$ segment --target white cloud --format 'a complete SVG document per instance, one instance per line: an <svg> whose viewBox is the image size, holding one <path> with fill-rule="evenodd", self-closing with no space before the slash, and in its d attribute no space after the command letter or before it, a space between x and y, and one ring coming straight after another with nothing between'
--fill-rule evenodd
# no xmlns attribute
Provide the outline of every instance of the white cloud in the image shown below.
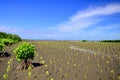
<svg viewBox="0 0 120 80"><path fill-rule="evenodd" d="M24 27L20 28L16 27L2 26L0 26L0 31L1 31L18 34L21 35L22 38L40 39L91 39L89 38L94 39L105 38L109 37L109 39L112 39L113 36L111 36L112 34L116 38L115 36L120 36L119 32L114 33L113 31L111 34L106 33L108 34L104 35L104 31L106 30L110 30L118 28L119 29L120 29L119 24L110 23L107 25L100 26L96 26L96 24L102 21L104 22L104 21L106 17L104 16L109 15L111 15L116 13L120 13L120 4L118 3L114 4L109 4L105 6L95 7L90 7L82 11L80 11L69 18L68 21L64 22L61 24L59 24L55 27L44 28L34 29L36 28L25 29ZM89 28L93 27L92 30L84 30L88 28Z"/></svg>
<svg viewBox="0 0 120 80"><path fill-rule="evenodd" d="M116 13L120 13L120 4L116 3L114 4L109 4L105 6L97 7L90 7L87 9L83 11L80 11L75 15L70 18L71 21L75 21L81 19L90 17L104 15L108 15Z"/></svg>
<svg viewBox="0 0 120 80"><path fill-rule="evenodd" d="M95 19L91 19L87 18L89 19L84 19L72 22L73 21L66 22L68 23L60 24L59 27L60 31L67 32L71 32L78 31L78 30L86 28L91 26L92 25L93 25L99 22L100 21L102 21L101 17L100 19L94 18Z"/></svg>
<svg viewBox="0 0 120 80"><path fill-rule="evenodd" d="M74 31L78 31L78 30L86 28L96 24L104 19L100 16L110 15L111 14L120 13L120 4L116 3L117 4L109 4L105 6L97 7L90 7L87 9L83 11L80 11L76 14L69 18L69 20L64 23L58 25L58 26L60 30L60 31L64 31L68 32L71 31L69 32Z"/></svg>

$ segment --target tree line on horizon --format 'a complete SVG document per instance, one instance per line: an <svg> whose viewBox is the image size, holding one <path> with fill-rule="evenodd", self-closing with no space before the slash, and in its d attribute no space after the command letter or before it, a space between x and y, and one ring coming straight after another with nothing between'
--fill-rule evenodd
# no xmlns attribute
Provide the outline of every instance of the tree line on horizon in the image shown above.
<svg viewBox="0 0 120 80"><path fill-rule="evenodd" d="M82 40L82 42L116 42L114 43L119 42L120 42L120 40Z"/></svg>
<svg viewBox="0 0 120 80"><path fill-rule="evenodd" d="M102 40L99 42L120 42L120 40Z"/></svg>

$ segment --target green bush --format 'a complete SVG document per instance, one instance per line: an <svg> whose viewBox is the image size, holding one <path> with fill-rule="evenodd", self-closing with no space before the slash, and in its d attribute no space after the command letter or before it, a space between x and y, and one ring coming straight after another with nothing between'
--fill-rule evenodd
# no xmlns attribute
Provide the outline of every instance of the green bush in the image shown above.
<svg viewBox="0 0 120 80"><path fill-rule="evenodd" d="M82 40L82 42L87 42L87 40Z"/></svg>
<svg viewBox="0 0 120 80"><path fill-rule="evenodd" d="M23 60L32 59L34 59L35 48L34 45L24 42L24 43L18 46L14 51L14 52L16 56L17 61L20 62Z"/></svg>
<svg viewBox="0 0 120 80"><path fill-rule="evenodd" d="M7 45L11 45L15 43L12 39L2 39L2 41L5 45L9 46Z"/></svg>
<svg viewBox="0 0 120 80"><path fill-rule="evenodd" d="M1 42L0 43L0 51L3 51L4 44Z"/></svg>

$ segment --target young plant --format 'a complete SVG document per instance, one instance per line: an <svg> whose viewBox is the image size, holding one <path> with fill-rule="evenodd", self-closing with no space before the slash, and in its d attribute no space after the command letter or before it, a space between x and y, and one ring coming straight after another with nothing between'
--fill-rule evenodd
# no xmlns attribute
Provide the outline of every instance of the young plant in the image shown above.
<svg viewBox="0 0 120 80"><path fill-rule="evenodd" d="M32 59L33 60L34 59L35 49L34 45L24 42L24 43L18 46L14 51L14 52L16 56L17 61L20 62L19 67L18 65L17 70L24 70L31 66L33 69L33 66L30 61Z"/></svg>
<svg viewBox="0 0 120 80"><path fill-rule="evenodd" d="M40 61L41 64L45 64L45 61L43 60Z"/></svg>
<svg viewBox="0 0 120 80"><path fill-rule="evenodd" d="M48 70L45 72L47 76L50 74Z"/></svg>
<svg viewBox="0 0 120 80"><path fill-rule="evenodd" d="M87 74L84 74L84 80L87 80Z"/></svg>
<svg viewBox="0 0 120 80"><path fill-rule="evenodd" d="M28 68L29 72L28 70L28 80L31 80L32 73L31 72L32 67L30 65Z"/></svg>
<svg viewBox="0 0 120 80"><path fill-rule="evenodd" d="M8 76L9 75L5 74L3 76L4 80L6 80Z"/></svg>
<svg viewBox="0 0 120 80"><path fill-rule="evenodd" d="M115 73L115 72L116 71L112 70L110 72L112 75L113 80L116 80L114 79Z"/></svg>
<svg viewBox="0 0 120 80"><path fill-rule="evenodd" d="M52 77L50 80L54 80Z"/></svg>

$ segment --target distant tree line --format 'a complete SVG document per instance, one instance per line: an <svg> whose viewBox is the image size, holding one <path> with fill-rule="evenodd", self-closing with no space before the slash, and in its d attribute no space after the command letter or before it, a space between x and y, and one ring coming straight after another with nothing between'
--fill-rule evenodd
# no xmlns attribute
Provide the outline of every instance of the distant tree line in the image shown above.
<svg viewBox="0 0 120 80"><path fill-rule="evenodd" d="M120 42L120 40L81 40L81 42Z"/></svg>
<svg viewBox="0 0 120 80"><path fill-rule="evenodd" d="M4 32L0 32L0 38L9 39L11 39L15 41L21 41L22 40L18 35L14 34L8 34Z"/></svg>
<svg viewBox="0 0 120 80"><path fill-rule="evenodd" d="M0 43L2 43L8 46L9 45L11 45L20 41L22 41L22 40L18 35L14 34L8 34L4 32L0 32Z"/></svg>
<svg viewBox="0 0 120 80"><path fill-rule="evenodd" d="M120 42L120 40L102 40L99 42Z"/></svg>

